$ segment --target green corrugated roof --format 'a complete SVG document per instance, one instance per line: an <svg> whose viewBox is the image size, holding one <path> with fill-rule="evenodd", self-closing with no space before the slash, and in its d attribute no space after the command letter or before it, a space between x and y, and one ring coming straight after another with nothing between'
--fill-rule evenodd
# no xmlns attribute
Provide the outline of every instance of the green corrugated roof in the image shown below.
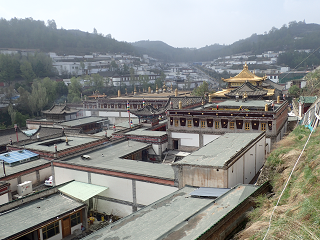
<svg viewBox="0 0 320 240"><path fill-rule="evenodd" d="M317 98L317 96L300 96L298 101L300 102L307 103L311 103L311 104L315 102Z"/></svg>
<svg viewBox="0 0 320 240"><path fill-rule="evenodd" d="M108 187L104 187L96 185L85 183L80 182L76 181L74 181L70 183L63 186L59 188L59 191L65 194L66 195L73 197L82 201L85 201L98 194L108 189Z"/></svg>

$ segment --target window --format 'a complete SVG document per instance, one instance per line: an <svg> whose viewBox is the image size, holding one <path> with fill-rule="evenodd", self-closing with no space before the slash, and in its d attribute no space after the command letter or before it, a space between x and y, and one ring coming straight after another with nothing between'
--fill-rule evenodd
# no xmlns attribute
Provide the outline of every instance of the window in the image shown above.
<svg viewBox="0 0 320 240"><path fill-rule="evenodd" d="M192 127L192 120L187 120L187 125L188 127Z"/></svg>
<svg viewBox="0 0 320 240"><path fill-rule="evenodd" d="M179 120L175 120L175 127L178 127L179 125Z"/></svg>
<svg viewBox="0 0 320 240"><path fill-rule="evenodd" d="M250 130L250 124L251 123L247 122L245 124L245 130Z"/></svg>
<svg viewBox="0 0 320 240"><path fill-rule="evenodd" d="M55 222L51 224L46 226L47 227L42 228L43 238L44 240L52 237L53 236L54 236L60 233L59 225L59 221Z"/></svg>
<svg viewBox="0 0 320 240"><path fill-rule="evenodd" d="M230 129L234 129L235 127L234 123L235 125L235 122L230 122L229 127Z"/></svg>
<svg viewBox="0 0 320 240"><path fill-rule="evenodd" d="M220 122L219 121L215 121L215 129L219 129L220 127Z"/></svg>
<svg viewBox="0 0 320 240"><path fill-rule="evenodd" d="M201 128L205 128L206 126L206 122L205 121L201 121Z"/></svg>
<svg viewBox="0 0 320 240"><path fill-rule="evenodd" d="M261 131L266 131L266 123L261 123Z"/></svg>
<svg viewBox="0 0 320 240"><path fill-rule="evenodd" d="M78 212L72 215L71 216L71 227L78 225L80 222L81 224L81 221L80 212Z"/></svg>

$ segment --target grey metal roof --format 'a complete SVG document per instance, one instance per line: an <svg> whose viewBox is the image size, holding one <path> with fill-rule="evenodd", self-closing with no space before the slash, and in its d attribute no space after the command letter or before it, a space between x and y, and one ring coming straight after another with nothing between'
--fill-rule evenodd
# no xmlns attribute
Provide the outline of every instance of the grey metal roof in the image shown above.
<svg viewBox="0 0 320 240"><path fill-rule="evenodd" d="M65 196L58 194L53 194L43 199L39 199L18 207L10 211L4 213L0 213L0 239L5 239L13 235L21 232L52 219L58 219L58 217L84 205L84 204L75 201Z"/></svg>
<svg viewBox="0 0 320 240"><path fill-rule="evenodd" d="M212 141L203 147L177 162L173 165L190 165L205 166L216 167L221 168L225 166L226 162L232 158L235 155L242 149L246 147L250 142L258 137L262 133L227 133Z"/></svg>
<svg viewBox="0 0 320 240"><path fill-rule="evenodd" d="M166 135L166 132L160 131L150 131L143 129L139 129L125 133L125 135L129 135L144 136L158 137Z"/></svg>
<svg viewBox="0 0 320 240"><path fill-rule="evenodd" d="M61 139L61 143L57 143L57 149L58 151L63 150L84 144L87 144L94 141L98 140L100 138L82 137L76 136L78 137L71 136L67 136L68 142L69 145L66 145L65 140L66 142L66 137L64 136L62 137L54 138L45 140L43 141L35 142L30 144L26 144L25 147L26 148L34 150L46 151L53 152L55 151L54 146L54 145L47 146L42 144L47 142L51 142L52 141Z"/></svg>
<svg viewBox="0 0 320 240"><path fill-rule="evenodd" d="M43 159L39 159L29 162L28 162L14 166L11 166L5 165L5 168L6 176L15 174L30 169L41 166L50 162L51 161ZM0 178L5 176L2 164L0 166Z"/></svg>
<svg viewBox="0 0 320 240"><path fill-rule="evenodd" d="M224 194L230 190L230 188L221 188L205 187L201 187L197 189L190 193L191 196L200 197L214 197L216 198Z"/></svg>
<svg viewBox="0 0 320 240"><path fill-rule="evenodd" d="M128 160L120 158L136 151L151 147L151 145L149 144L129 140L124 142L117 143L85 154L90 156L90 160L83 160L80 156L71 158L63 162L80 165L89 167L94 168L100 168L113 171L122 172L165 179L172 180L174 179L174 174L173 170L171 166L157 163L153 163L133 160Z"/></svg>
<svg viewBox="0 0 320 240"><path fill-rule="evenodd" d="M98 117L86 117L84 118L80 118L64 122L60 123L60 125L69 127L73 127L80 126L86 124L97 122L105 121L109 119L106 118Z"/></svg>
<svg viewBox="0 0 320 240"><path fill-rule="evenodd" d="M143 239L147 240L160 239L178 239L191 240L196 239L208 230L214 226L230 212L240 203L256 191L258 187L251 185L239 185L214 200L207 198L199 198L191 197L190 193L196 189L192 187L185 187L124 218L84 238L84 240L125 239Z"/></svg>
<svg viewBox="0 0 320 240"><path fill-rule="evenodd" d="M220 107L231 107L235 106L240 107L240 106L245 107L251 107L255 108L259 107L264 108L266 103L271 104L271 102L270 101L262 100L249 100L245 102L242 102L242 100L239 100L239 102L237 102L234 100L228 100L217 104ZM282 104L276 104L276 102L274 102L275 107L278 107Z"/></svg>

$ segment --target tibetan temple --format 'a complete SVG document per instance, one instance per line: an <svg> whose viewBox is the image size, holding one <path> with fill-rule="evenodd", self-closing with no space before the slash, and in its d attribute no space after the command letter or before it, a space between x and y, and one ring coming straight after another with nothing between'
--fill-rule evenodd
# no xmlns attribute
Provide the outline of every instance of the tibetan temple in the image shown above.
<svg viewBox="0 0 320 240"><path fill-rule="evenodd" d="M223 81L227 83L227 88L217 92L211 95L212 97L217 98L241 98L246 97L244 98L259 99L270 99L275 98L275 88L270 85L265 83L265 80L267 80L267 76L261 77L257 76L253 73L248 70L248 66L249 65L245 64L243 70L237 75L233 77L226 79L222 78Z"/></svg>

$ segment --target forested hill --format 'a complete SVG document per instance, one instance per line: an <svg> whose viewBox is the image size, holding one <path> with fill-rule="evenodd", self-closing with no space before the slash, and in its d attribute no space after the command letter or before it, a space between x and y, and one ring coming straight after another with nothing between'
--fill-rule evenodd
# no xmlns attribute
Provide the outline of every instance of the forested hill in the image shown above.
<svg viewBox="0 0 320 240"><path fill-rule="evenodd" d="M131 44L124 42L120 42L111 38L105 37L101 34L84 32L77 30L73 30L57 29L56 24L54 20L49 20L46 25L43 21L32 20L32 18L20 19L14 18L8 21L2 18L0 20L0 48L11 48L34 49L39 49L44 52L55 52L59 54L88 54L94 52L129 53L127 54L134 53L134 48Z"/></svg>
<svg viewBox="0 0 320 240"><path fill-rule="evenodd" d="M260 54L265 51L282 51L280 50L289 51L299 49L317 49L320 45L320 25L316 24L307 24L304 22L298 22L292 21L288 25L284 25L279 29L274 27L267 33L259 35L258 34L254 34L246 39L240 40L230 45L222 45L216 44L198 49L179 48L175 48L158 41L141 41L133 44L133 45L142 49L148 54L153 57L170 61L208 61L216 58L234 54L245 53Z"/></svg>
<svg viewBox="0 0 320 240"><path fill-rule="evenodd" d="M139 55L145 54L158 59L170 62L177 62L182 61L186 62L203 61L209 61L224 56L241 53L245 53L260 54L265 51L276 51L283 50L288 51L298 49L317 49L320 45L320 25L316 24L307 24L304 22L291 22L287 25L284 25L279 29L273 27L269 32L261 35L255 34L245 39L236 42L230 45L223 45L215 44L198 49L180 48L175 48L161 41L141 41L130 44L126 42L120 42L110 37L103 36L103 34L83 32L79 30L73 30L57 29L55 21L50 19L48 22L33 20L32 18L20 19L15 18L10 20L0 19L0 48L39 49L44 52L55 52L59 54L69 54L82 55L97 52L123 53Z"/></svg>

